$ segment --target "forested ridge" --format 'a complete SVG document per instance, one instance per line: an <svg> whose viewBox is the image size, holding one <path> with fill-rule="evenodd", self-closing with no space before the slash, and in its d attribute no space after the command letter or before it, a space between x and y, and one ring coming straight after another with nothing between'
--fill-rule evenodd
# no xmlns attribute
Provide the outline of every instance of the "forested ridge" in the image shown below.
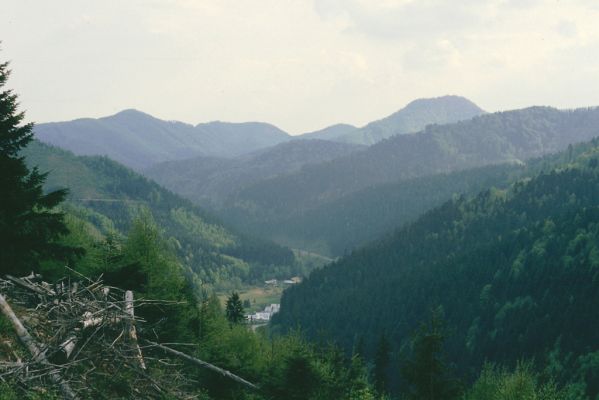
<svg viewBox="0 0 599 400"><path fill-rule="evenodd" d="M29 164L50 172L45 185L47 190L70 188L66 206L70 213L91 223L104 234L125 235L129 231L136 216L144 209L148 210L166 236L171 238L179 256L191 269L200 281L212 287L223 289L235 287L242 282L260 281L265 277L277 276L284 277L297 272L293 252L273 243L237 233L223 226L219 220L195 205L131 170L105 157L95 156L76 156L67 151L33 141L24 153Z"/></svg>
<svg viewBox="0 0 599 400"><path fill-rule="evenodd" d="M506 188L519 179L535 176L540 172L581 154L587 150L589 144L584 143L577 145L569 146L566 151L532 159L518 163L505 163L428 176L373 186L318 205L307 209L298 208L285 215L274 212L251 214L237 208L230 209L220 215L226 221L246 227L247 232L253 232L263 237L268 237L280 243L297 248L307 249L332 256L341 256L415 220L425 212L457 196L471 197L490 187Z"/></svg>
<svg viewBox="0 0 599 400"><path fill-rule="evenodd" d="M385 231L373 229L370 237L360 232L366 220L358 216L370 208L374 212L368 226L387 228L386 221L394 221L400 224L407 222L405 217L416 218L424 210L419 204L438 205L453 195L468 192L468 186L476 190L484 173L468 172L470 169L499 164L522 164L529 160L566 149L568 145L589 140L599 134L599 110L595 108L562 111L547 107L532 107L526 109L487 114L465 121L443 125L430 125L422 131L414 134L393 136L364 150L320 164L306 166L297 172L263 180L241 188L230 196L216 212L225 220L245 231L285 243L339 255L356 244L364 244L360 239L373 240ZM321 232L323 218L353 245L345 245L324 228ZM464 178L471 183L464 185L452 172L464 171ZM409 203L418 205L409 214L400 208ZM392 192L389 203L380 202L380 195ZM422 186L438 181L439 191L433 186L421 192ZM416 190L415 196L410 196L408 189ZM390 212L376 213L377 207ZM345 228L346 224L355 224L356 228ZM346 207L351 213L339 212ZM439 202L431 202L436 197Z"/></svg>
<svg viewBox="0 0 599 400"><path fill-rule="evenodd" d="M595 140L537 162L540 175L516 182L509 190L487 189L471 200L462 197L449 202L427 213L412 224L312 274L301 284L284 292L281 309L274 322L280 328L288 329L299 326L312 338L330 338L349 351L360 341L372 358L381 332L389 338L397 355L407 347L410 335L431 310L441 308L448 334L446 344L447 358L466 379L472 379L486 360L513 367L520 359L534 359L538 367L555 374L560 382L577 382L593 399L599 392L596 366L599 318L596 309L599 299L596 287L599 277L599 142Z"/></svg>
<svg viewBox="0 0 599 400"><path fill-rule="evenodd" d="M505 186L526 172L526 167L519 164L500 164L444 174L439 174L392 183L373 186L321 204L313 208L305 209L300 208L285 215L274 212L251 214L237 208L233 208L221 213L221 217L229 223L245 227L247 231L296 248L308 249L315 252L332 256L338 256L349 253L353 249L379 238L391 231L413 221L425 212L443 203L454 196L463 195L471 196L486 188L493 186L500 187Z"/></svg>
<svg viewBox="0 0 599 400"><path fill-rule="evenodd" d="M304 139L300 138L233 158L221 158L201 156L183 160L160 163L143 170L143 174L153 179L165 187L199 204L218 208L227 196L243 187L251 185L261 180L279 175L298 171L305 165L316 164L343 156L365 148L365 146L314 139Z"/></svg>

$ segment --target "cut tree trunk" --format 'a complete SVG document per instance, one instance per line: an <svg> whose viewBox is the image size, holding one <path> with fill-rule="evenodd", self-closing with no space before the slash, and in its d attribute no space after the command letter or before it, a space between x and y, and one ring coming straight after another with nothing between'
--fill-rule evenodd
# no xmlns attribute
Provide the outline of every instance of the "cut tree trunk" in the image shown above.
<svg viewBox="0 0 599 400"><path fill-rule="evenodd" d="M137 334L134 322L134 312L133 293L130 289L125 292L125 312L129 315L131 319L128 325L129 337L133 342L135 346L137 354L136 356L139 362L142 369L146 369L145 363L143 357L140 346L139 346Z"/></svg>

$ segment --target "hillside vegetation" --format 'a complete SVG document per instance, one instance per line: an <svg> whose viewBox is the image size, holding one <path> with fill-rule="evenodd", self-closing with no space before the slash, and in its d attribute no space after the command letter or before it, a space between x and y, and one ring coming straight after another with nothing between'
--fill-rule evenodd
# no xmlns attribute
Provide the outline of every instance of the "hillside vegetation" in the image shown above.
<svg viewBox="0 0 599 400"><path fill-rule="evenodd" d="M233 193L217 211L221 217L240 229L289 244L300 245L304 243L309 249L339 254L366 239L374 239L383 232L376 227L388 228L387 221L394 221L400 224L416 217L428 207L436 205L456 194L467 192L469 187L476 189L484 182L485 169L478 172L464 172L464 182L451 172L504 163L521 165L530 159L566 149L569 144L585 141L599 135L599 108L564 111L542 107L533 108L485 115L470 120L447 125L433 125L416 134L395 136L363 150L325 163L304 166L300 171L263 180ZM335 234L318 233L323 218L350 242L346 245L339 242ZM371 213L369 218L360 218L364 213ZM361 235L372 231L372 235ZM384 196L390 196L386 203Z"/></svg>
<svg viewBox="0 0 599 400"><path fill-rule="evenodd" d="M304 166L328 161L362 150L365 146L341 143L315 139L305 140L298 139L280 144L245 155L233 158L197 157L179 161L172 161L161 163L144 170L143 173L167 188L201 205L219 207L230 194L259 181L283 174L291 173L299 170Z"/></svg>
<svg viewBox="0 0 599 400"><path fill-rule="evenodd" d="M235 233L205 211L129 169L105 157L76 156L69 152L34 141L25 151L28 164L38 166L43 171L50 171L45 186L48 190L67 187L70 191L67 206L71 212L83 219L92 222L103 234L124 235L130 230L135 217L145 210L149 211L167 237L171 237L179 255L202 282L221 289L233 287L243 282L261 280L264 274L282 276L296 272L293 252L275 244Z"/></svg>
<svg viewBox="0 0 599 400"><path fill-rule="evenodd" d="M471 379L486 361L514 366L519 359L533 359L561 382L577 382L593 399L599 392L596 364L596 347L589 344L599 342L598 331L599 317L594 306L599 300L596 288L599 277L599 141L595 140L538 163L542 173L516 183L507 191L490 188L472 199L457 198L427 213L412 224L312 274L301 284L286 291L275 324L286 330L299 326L312 338L329 337L349 351L359 340L372 357L377 339L383 331L393 344L394 351L402 352L409 343L410 335L433 308L440 310L449 333L446 344L447 357L462 375Z"/></svg>

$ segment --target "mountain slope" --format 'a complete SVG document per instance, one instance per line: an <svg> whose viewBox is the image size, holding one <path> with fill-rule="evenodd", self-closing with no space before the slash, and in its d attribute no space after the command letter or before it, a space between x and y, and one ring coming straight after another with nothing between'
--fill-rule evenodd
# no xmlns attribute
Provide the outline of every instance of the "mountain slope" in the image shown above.
<svg viewBox="0 0 599 400"><path fill-rule="evenodd" d="M504 163L520 163L528 159L565 149L569 144L588 140L599 135L599 108L564 111L543 107L534 107L526 109L485 115L470 120L447 125L434 125L417 134L393 136L362 151L321 164L305 166L298 172L261 181L249 186L231 195L220 213L224 215L234 210L236 215L247 213L247 219L282 219L301 210L309 210L347 195L376 185L489 165Z"/></svg>
<svg viewBox="0 0 599 400"><path fill-rule="evenodd" d="M359 128L348 124L336 124L320 130L306 133L300 135L295 137L299 139L315 139L330 140L334 141L341 137L353 132Z"/></svg>
<svg viewBox="0 0 599 400"><path fill-rule="evenodd" d="M201 155L228 157L238 155L289 140L289 136L284 132L271 125L262 123L234 123L212 122L194 126L174 121L164 121L135 110L126 110L112 116L96 119L88 118L65 122L48 123L36 125L34 130L36 138L43 142L67 149L79 155L105 155L130 167L140 169L163 161L183 159Z"/></svg>
<svg viewBox="0 0 599 400"><path fill-rule="evenodd" d="M455 196L463 194L473 195L490 186L504 187L525 172L525 167L515 164L501 164L445 174L440 174L394 183L389 183L373 186L318 205L308 209L289 210L289 214L267 213L252 213L240 208L230 208L220 214L221 218L229 223L237 225L245 231L294 248L299 248L329 256L340 256L363 244L379 238L385 234L414 220L425 212L441 204Z"/></svg>
<svg viewBox="0 0 599 400"><path fill-rule="evenodd" d="M472 200L456 199L426 214L411 225L312 274L301 284L286 291L274 323L285 330L300 326L310 337L329 338L350 350L359 336L364 339L371 355L379 333L384 331L397 350L409 342L410 335L434 308L442 307L447 331L451 333L446 344L448 359L456 364L461 372L468 375L486 361L512 365L521 359L534 359L541 364L551 363L551 367L562 372L560 379L587 378L587 393L594 399L599 391L593 376L598 371L586 362L598 353L589 343L599 343L599 331L588 327L599 326L599 317L595 306L599 301L599 141L594 140L580 157L556 169L547 171L532 179L519 182L509 191L487 190ZM571 159L567 151L561 158Z"/></svg>
<svg viewBox="0 0 599 400"><path fill-rule="evenodd" d="M352 143L371 145L394 135L413 133L420 131L430 124L446 124L470 119L486 113L468 99L458 96L444 96L436 98L414 100L402 109L387 117L370 123L363 127L342 135L337 136L335 140Z"/></svg>
<svg viewBox="0 0 599 400"><path fill-rule="evenodd" d="M248 154L234 158L197 157L191 159L161 163L144 170L144 174L173 191L201 204L218 207L226 197L234 191L259 181L279 175L296 171L305 165L319 163L350 154L363 148L363 146L314 139L310 140L294 140Z"/></svg>
<svg viewBox="0 0 599 400"><path fill-rule="evenodd" d="M286 266L290 268L293 264L293 255L289 250L273 244L241 235L225 227L215 218L196 206L129 169L105 157L76 156L67 151L49 146L36 141L29 145L25 152L28 164L38 166L43 171L51 171L45 184L47 189L69 187L68 203L75 213L82 215L96 224L99 229L114 229L125 235L130 229L133 218L143 209L148 209L158 224L172 240L180 256L203 282L222 289L243 281L260 280L262 271L268 271L268 266Z"/></svg>
<svg viewBox="0 0 599 400"><path fill-rule="evenodd" d="M260 122L231 123L216 121L215 122L203 123L195 126L197 138L204 150L203 153L209 155L223 157L233 157L250 153L254 151L288 141L292 138L286 133L273 125Z"/></svg>

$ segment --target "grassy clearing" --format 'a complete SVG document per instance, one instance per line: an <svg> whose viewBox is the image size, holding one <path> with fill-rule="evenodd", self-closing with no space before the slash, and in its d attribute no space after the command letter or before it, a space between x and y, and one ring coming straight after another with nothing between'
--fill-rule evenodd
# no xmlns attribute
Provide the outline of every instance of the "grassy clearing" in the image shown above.
<svg viewBox="0 0 599 400"><path fill-rule="evenodd" d="M271 287L273 286L264 287L266 286L259 287L248 287L244 288L238 292L242 301L249 300L251 305L249 308L244 306L245 312L253 312L263 310L265 306L275 303L280 303L281 296L284 288L280 286ZM230 293L220 293L218 296L224 308L227 299Z"/></svg>

